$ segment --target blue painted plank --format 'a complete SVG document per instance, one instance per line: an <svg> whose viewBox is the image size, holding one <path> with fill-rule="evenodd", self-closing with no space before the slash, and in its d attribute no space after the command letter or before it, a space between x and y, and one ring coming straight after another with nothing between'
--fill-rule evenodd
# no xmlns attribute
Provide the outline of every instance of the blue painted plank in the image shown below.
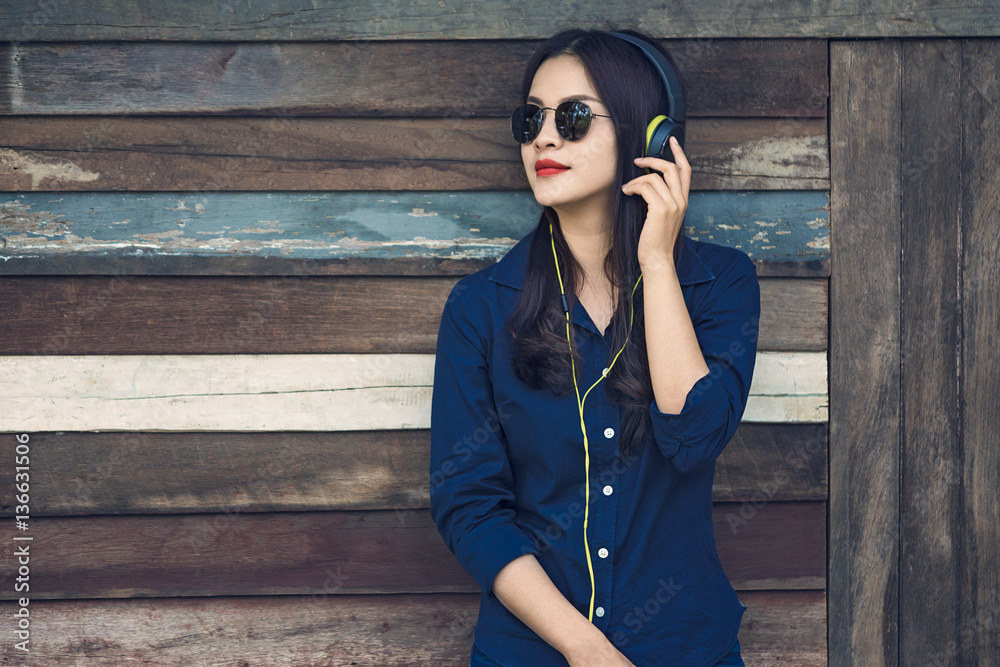
<svg viewBox="0 0 1000 667"><path fill-rule="evenodd" d="M536 225L541 210L530 192L391 192L9 193L0 197L0 273L24 273L22 263L38 268L43 260L110 258L142 262L163 258L280 258L301 260L421 258L439 260L497 259ZM829 197L826 191L692 192L684 229L693 238L740 248L759 262L791 263L824 262L829 256ZM84 264L68 273L87 273Z"/></svg>

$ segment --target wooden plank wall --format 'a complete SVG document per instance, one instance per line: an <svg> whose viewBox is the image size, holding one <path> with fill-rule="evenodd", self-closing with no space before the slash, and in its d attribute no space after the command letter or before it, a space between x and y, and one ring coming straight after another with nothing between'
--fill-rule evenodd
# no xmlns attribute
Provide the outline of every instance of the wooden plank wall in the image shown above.
<svg viewBox="0 0 1000 667"><path fill-rule="evenodd" d="M479 591L441 541L427 511L428 403L437 324L447 293L459 277L495 261L538 220L504 117L516 103L519 72L538 40L455 33L373 41L323 31L320 41L293 41L299 32L242 32L233 42L217 43L217 22L176 32L165 14L160 32L136 29L124 43L112 28L37 31L0 48L5 96L0 106L0 375L0 453L11 462L18 432L29 433L31 452L33 664L181 663L467 665ZM688 146L695 168L688 234L745 249L759 266L763 301L760 350L748 416L718 462L714 492L716 536L725 568L748 608L740 635L748 665L827 665L826 621L828 197L827 40L744 39L667 39L691 90ZM6 586L0 605L8 618L18 596ZM30 664L4 644L3 662ZM110 2L77 22L98 21Z"/></svg>
<svg viewBox="0 0 1000 667"><path fill-rule="evenodd" d="M901 665L994 665L1000 655L1000 414L994 402L1000 388L996 351L1000 338L1000 236L1000 78L1000 43L996 39L833 42L831 49L831 142L833 250L836 256L831 279L830 622L830 664Z"/></svg>

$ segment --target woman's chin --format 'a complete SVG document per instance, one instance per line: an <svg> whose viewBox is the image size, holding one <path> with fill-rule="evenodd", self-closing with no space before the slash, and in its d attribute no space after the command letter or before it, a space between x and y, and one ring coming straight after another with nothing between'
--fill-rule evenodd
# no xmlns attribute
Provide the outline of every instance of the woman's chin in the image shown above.
<svg viewBox="0 0 1000 667"><path fill-rule="evenodd" d="M549 189L550 188L540 187L533 190L533 192L535 199L540 205L554 208L567 203L566 196L560 196Z"/></svg>

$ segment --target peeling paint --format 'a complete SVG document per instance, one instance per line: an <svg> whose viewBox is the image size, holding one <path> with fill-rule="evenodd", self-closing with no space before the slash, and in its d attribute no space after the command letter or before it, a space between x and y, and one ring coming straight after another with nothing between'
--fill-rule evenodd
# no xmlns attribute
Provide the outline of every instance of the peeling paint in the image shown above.
<svg viewBox="0 0 1000 667"><path fill-rule="evenodd" d="M419 217L438 216L438 212L427 212L422 208L414 208L409 211L408 215L415 217Z"/></svg>
<svg viewBox="0 0 1000 667"><path fill-rule="evenodd" d="M806 243L808 247L830 251L830 239L829 235L826 235L813 240Z"/></svg>
<svg viewBox="0 0 1000 667"><path fill-rule="evenodd" d="M20 152L5 148L0 148L0 173L10 173L19 172L31 177L31 189L36 190L45 180L52 180L57 184L92 182L100 178L101 174L83 169L71 162L64 160L58 160L32 155L26 152Z"/></svg>
<svg viewBox="0 0 1000 667"><path fill-rule="evenodd" d="M728 158L724 161L727 167L727 172L733 176L762 176L784 178L811 179L828 179L826 139L822 136L768 136L761 139L742 143L730 149Z"/></svg>
<svg viewBox="0 0 1000 667"><path fill-rule="evenodd" d="M249 227L241 229L235 231L239 233L262 234L284 234L286 230L271 228L267 229L259 227Z"/></svg>
<svg viewBox="0 0 1000 667"><path fill-rule="evenodd" d="M0 204L0 222L5 235L8 240L13 237L9 234L36 234L46 236L62 236L70 231L70 223L62 218L62 214L55 214L47 211L29 212L31 205L26 206L16 201L11 201Z"/></svg>
<svg viewBox="0 0 1000 667"><path fill-rule="evenodd" d="M56 195L39 193L8 193L7 201L0 203L0 254L10 267L9 258L44 260L47 256L100 255L111 257L216 256L296 257L301 259L426 257L456 259L499 258L537 224L539 210L530 193L495 192L455 193L394 193L392 205L385 194L338 192L309 195L309 200L321 203L299 204L305 198L296 193L187 194L161 193L69 193ZM827 192L750 192L693 193L684 228L689 237L748 249L756 260L803 261L828 257L828 223L822 211ZM195 213L178 219L175 212Z"/></svg>

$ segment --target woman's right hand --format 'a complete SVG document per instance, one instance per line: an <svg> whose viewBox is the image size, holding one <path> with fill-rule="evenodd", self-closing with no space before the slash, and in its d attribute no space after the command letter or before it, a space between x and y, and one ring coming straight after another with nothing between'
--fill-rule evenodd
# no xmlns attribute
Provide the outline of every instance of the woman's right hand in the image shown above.
<svg viewBox="0 0 1000 667"><path fill-rule="evenodd" d="M569 663L570 667L637 667L618 650L602 633L600 639L594 645L582 646L565 656Z"/></svg>

